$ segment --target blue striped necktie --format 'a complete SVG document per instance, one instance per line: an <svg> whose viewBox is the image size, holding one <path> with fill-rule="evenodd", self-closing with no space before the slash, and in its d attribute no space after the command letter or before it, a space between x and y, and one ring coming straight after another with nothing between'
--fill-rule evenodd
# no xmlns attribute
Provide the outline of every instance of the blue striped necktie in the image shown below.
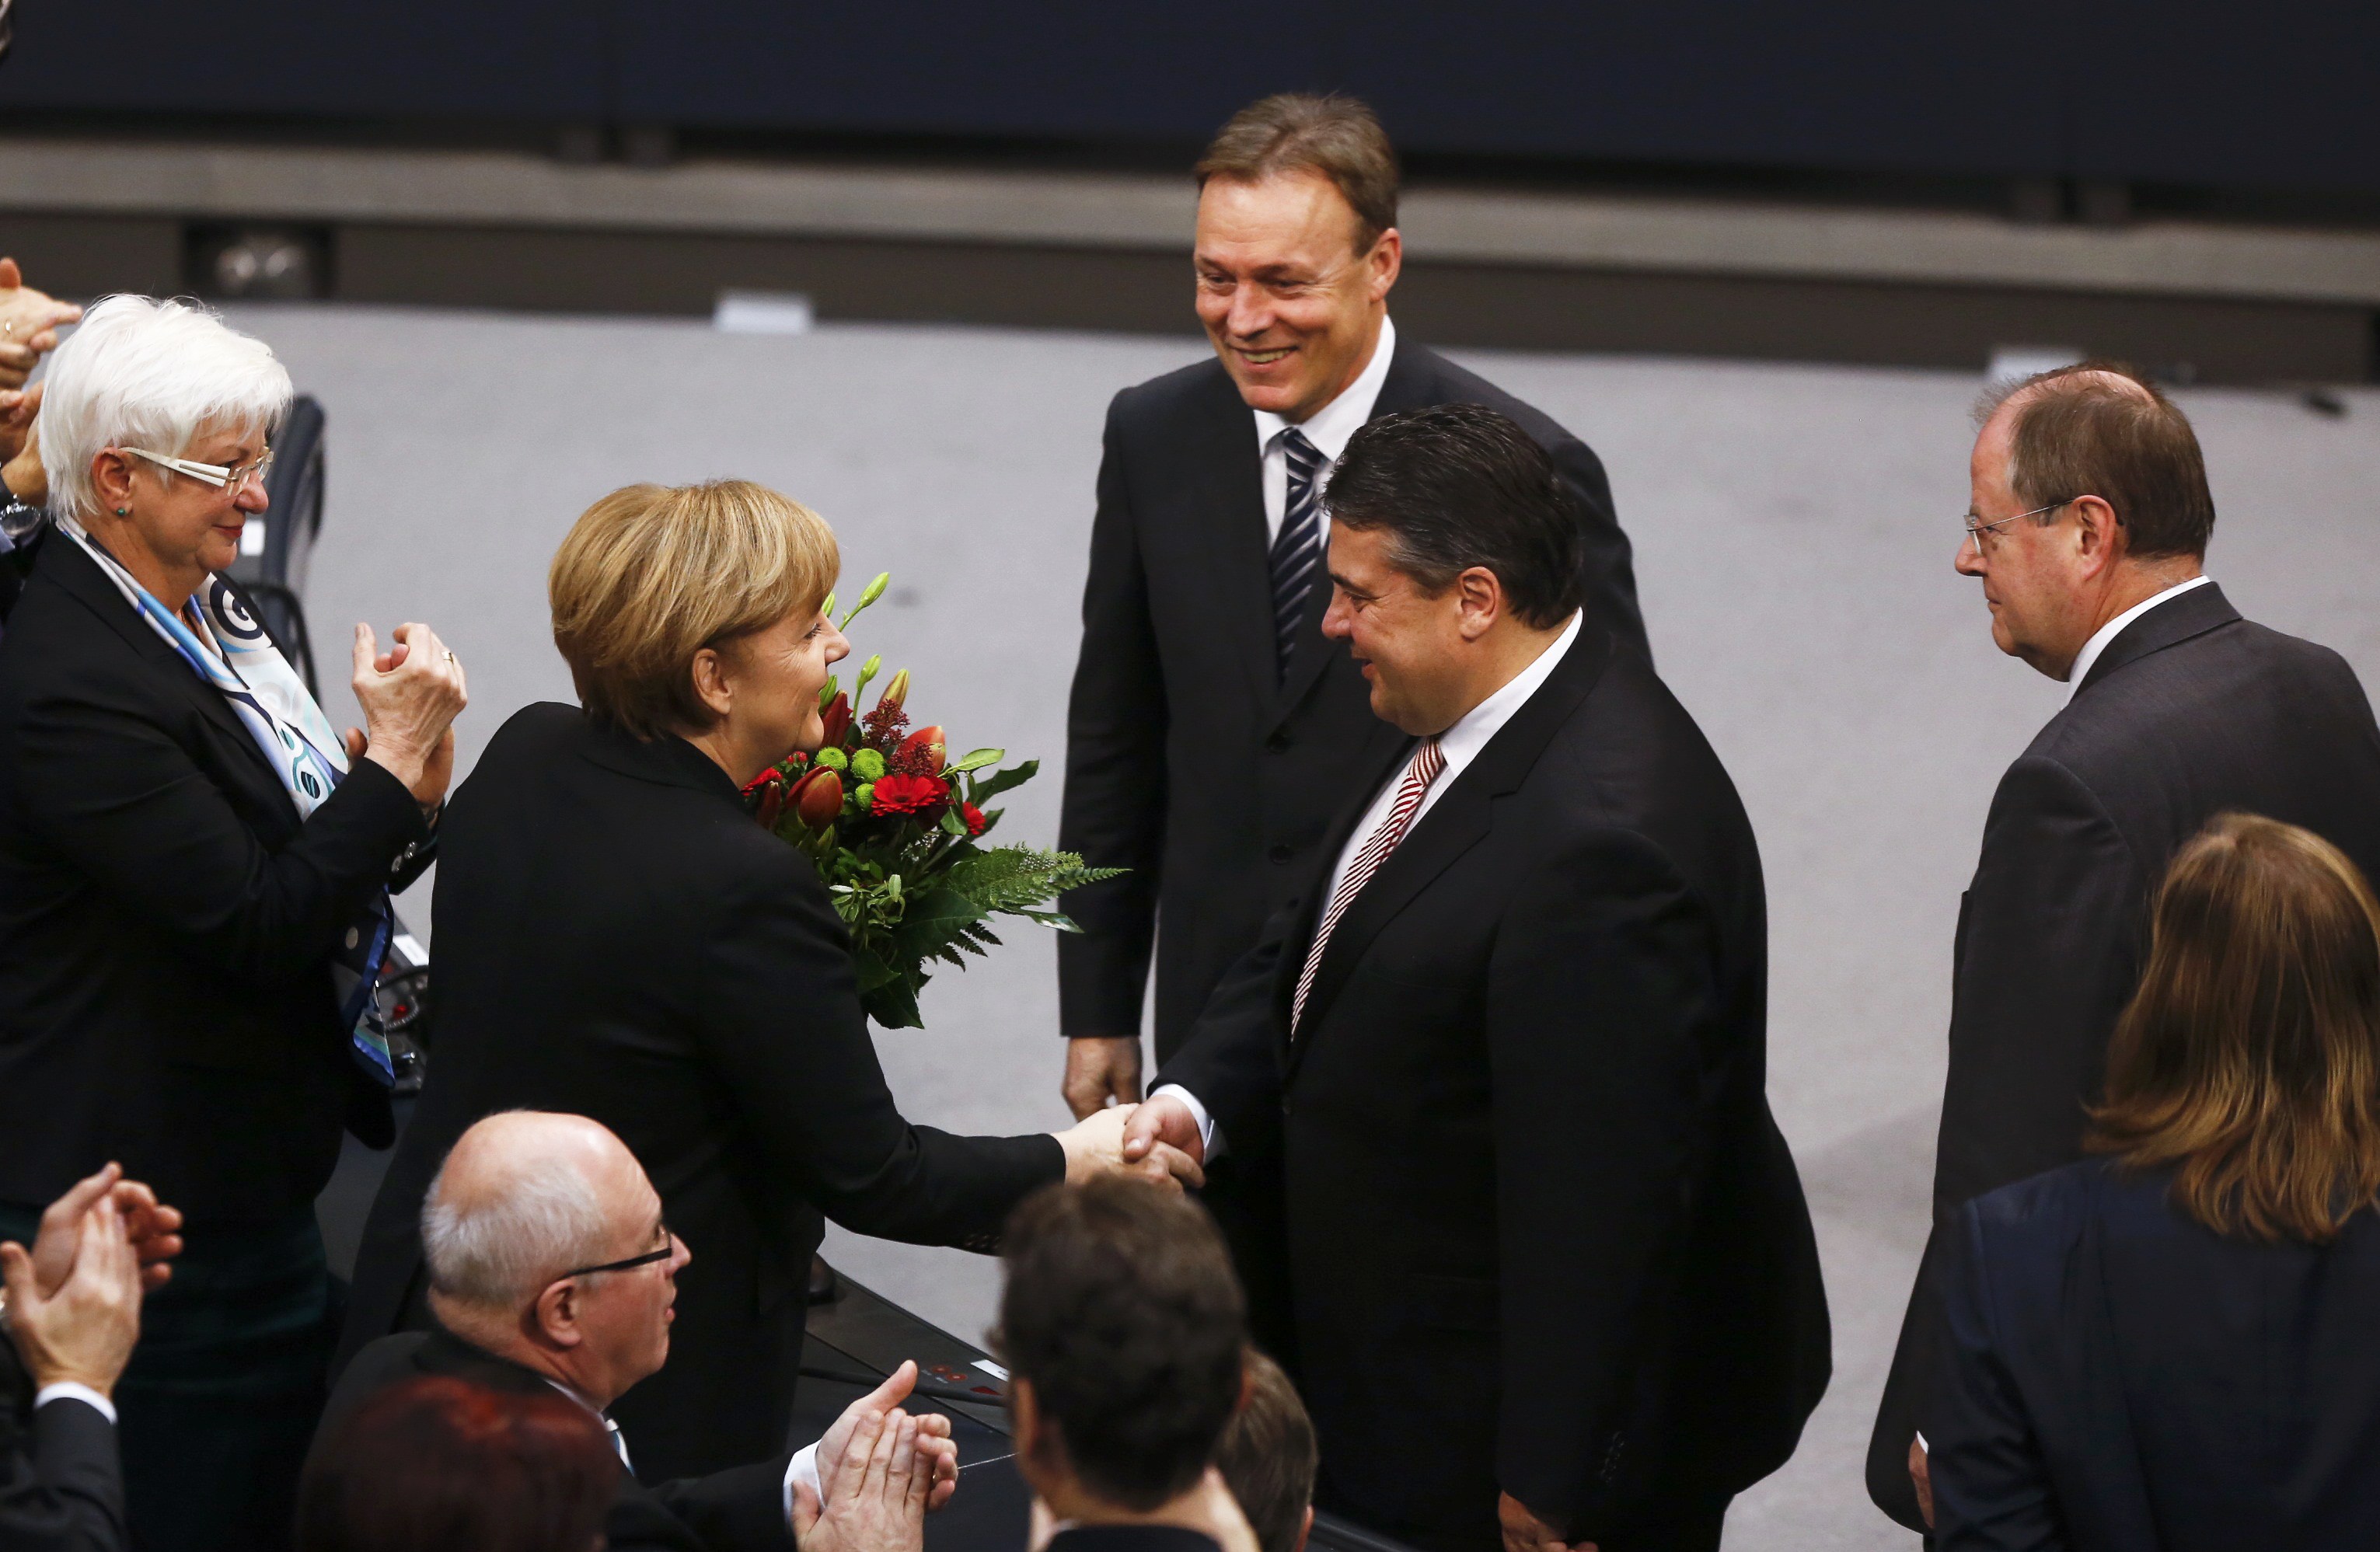
<svg viewBox="0 0 2380 1552"><path fill-rule="evenodd" d="M1322 570L1323 548L1319 480L1328 461L1299 430L1291 427L1279 434L1287 467L1286 498L1281 524L1271 549L1269 560L1277 635L1277 668L1284 679L1305 605Z"/></svg>

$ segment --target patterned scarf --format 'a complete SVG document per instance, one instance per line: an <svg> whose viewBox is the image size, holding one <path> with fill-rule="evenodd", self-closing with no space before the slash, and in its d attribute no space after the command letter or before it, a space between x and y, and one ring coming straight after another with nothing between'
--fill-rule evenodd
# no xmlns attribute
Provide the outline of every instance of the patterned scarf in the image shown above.
<svg viewBox="0 0 2380 1552"><path fill-rule="evenodd" d="M143 620L231 705L304 820L322 804L349 770L344 746L305 685L225 577L211 575L190 600L188 615L164 607L72 517L59 517L55 527L90 554ZM359 1063L383 1085L394 1083L393 1063L385 1038L367 1019L392 930L393 908L384 886L345 932L332 960L334 990Z"/></svg>

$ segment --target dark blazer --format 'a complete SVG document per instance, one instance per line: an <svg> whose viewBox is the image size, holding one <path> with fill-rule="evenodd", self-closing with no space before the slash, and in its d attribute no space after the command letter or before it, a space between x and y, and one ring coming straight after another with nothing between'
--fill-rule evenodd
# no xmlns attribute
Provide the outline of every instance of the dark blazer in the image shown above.
<svg viewBox="0 0 2380 1552"><path fill-rule="evenodd" d="M2259 1243L2218 1236L2175 1209L2167 1198L2170 1170L2134 1175L2088 1160L1985 1194L1964 1205L1942 1237L1943 1347L1925 1419L1941 1548L1971 1552L2088 1548L2107 1552L2314 1552L2371 1545L2380 1520L2380 1345L2371 1341L2372 1311L2380 1305L2380 1217L2359 1211L2333 1244Z"/></svg>
<svg viewBox="0 0 2380 1552"><path fill-rule="evenodd" d="M1160 1062L1172 1054L1227 969L1256 942L1268 916L1305 885L1326 830L1349 788L1400 742L1395 731L1372 716L1361 673L1318 630L1330 591L1326 579L1315 587L1284 682L1277 666L1261 466L1252 415L1220 363L1211 358L1122 392L1109 409L1083 612L1084 634L1072 695L1060 846L1127 875L1070 893L1065 907L1084 930L1059 940L1062 1027L1068 1036L1128 1035L1139 1030L1155 938L1155 1047ZM1376 417L1443 403L1481 403L1510 416L1550 453L1578 502L1587 540L1587 618L1643 649L1628 539L1617 525L1607 479L1597 455L1546 416L1412 341L1400 338L1373 412Z"/></svg>
<svg viewBox="0 0 2380 1552"><path fill-rule="evenodd" d="M2249 811L2308 828L2339 846L2371 877L2380 879L2380 731L2355 673L2335 651L2244 621L2212 583L2153 607L2108 644L2072 698L2004 775L1989 810L1979 865L1959 915L1948 1073L1934 1186L1935 1241L1972 1197L2081 1158L2085 1107L2100 1095L2107 1037L2137 982L2146 946L2150 903L2174 851L2220 812ZM1921 1269L1873 1435L1867 1472L1872 1497L1912 1530L1920 1523L1905 1465L1926 1374L1932 1315L1927 1274Z"/></svg>
<svg viewBox="0 0 2380 1552"><path fill-rule="evenodd" d="M43 1205L111 1158L199 1223L270 1220L305 1210L333 1173L343 1117L368 1142L385 1146L391 1133L387 1093L362 1074L338 1016L330 956L375 890L407 883L429 861L425 823L408 791L383 768L364 760L305 821L235 713L137 614L78 545L47 541L0 644L0 1202Z"/></svg>
<svg viewBox="0 0 2380 1552"><path fill-rule="evenodd" d="M1328 836L1301 903L1279 914L1158 1081L1182 1084L1210 1108L1230 1150L1268 1146L1280 1156L1296 1376L1319 1435L1323 1505L1425 1547L1497 1546L1500 1487L1582 1540L1605 1539L1736 1492L1785 1461L1828 1376L1828 1329L1812 1229L1794 1166L1765 1102L1765 902L1755 841L1727 771L1640 653L1588 625L1542 685L1415 824L1333 931L1293 1047L1285 1040L1289 1006L1330 869L1377 786L1362 784Z"/></svg>
<svg viewBox="0 0 2380 1552"><path fill-rule="evenodd" d="M664 1476L698 1475L771 1453L783 1441L801 1348L808 1262L822 1236L822 1211L855 1231L915 1243L989 1248L1016 1200L1063 1171L1062 1149L1050 1137L962 1138L904 1122L886 1085L856 992L846 936L808 859L753 822L729 777L705 755L674 736L640 744L562 704L527 707L500 730L448 807L435 903L437 952L428 1005L435 1038L425 1088L366 1225L344 1352L419 1316L419 1207L451 1144L474 1122L497 1109L524 1107L589 1115L620 1134L648 1171L693 1260L679 1275L672 1362L625 1398L615 1412L638 1441L638 1466Z"/></svg>
<svg viewBox="0 0 2380 1552"><path fill-rule="evenodd" d="M116 1552L130 1546L115 1425L96 1409L79 1400L61 1398L36 1411L36 1390L12 1343L0 1337L0 1545L14 1552Z"/></svg>
<svg viewBox="0 0 2380 1552"><path fill-rule="evenodd" d="M782 1450L774 1458L688 1480L662 1481L650 1487L624 1470L603 1529L609 1552L794 1552L795 1541L783 1510L783 1485L791 1456ZM313 1446L318 1453L358 1406L382 1388L419 1376L449 1376L510 1394L553 1395L546 1378L434 1327L431 1330L389 1336L367 1345L347 1367L328 1403ZM633 1461L647 1473L637 1437L624 1424L621 1434Z"/></svg>

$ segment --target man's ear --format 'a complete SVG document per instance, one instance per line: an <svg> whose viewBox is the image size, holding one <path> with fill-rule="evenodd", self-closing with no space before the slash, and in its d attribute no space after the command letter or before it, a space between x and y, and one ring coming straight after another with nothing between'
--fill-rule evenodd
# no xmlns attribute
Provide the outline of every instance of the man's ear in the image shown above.
<svg viewBox="0 0 2380 1552"><path fill-rule="evenodd" d="M1461 573L1451 585L1456 592L1460 617L1459 630L1465 641L1476 641L1486 635L1502 616L1505 608L1500 581L1492 571L1483 566L1473 566Z"/></svg>
<svg viewBox="0 0 2380 1552"><path fill-rule="evenodd" d="M1305 1552L1316 1512L1310 1502L1305 1509L1300 1526L1293 1546L1292 1552Z"/></svg>
<svg viewBox="0 0 2380 1552"><path fill-rule="evenodd" d="M576 1279L565 1279L548 1285L523 1315L528 1337L539 1346L552 1349L571 1349L582 1344L585 1337L579 1324L578 1300L579 1286Z"/></svg>
<svg viewBox="0 0 2380 1552"><path fill-rule="evenodd" d="M1402 262L1402 236L1396 228L1391 227L1381 234L1365 258L1371 299L1377 301L1384 299L1400 276Z"/></svg>
<svg viewBox="0 0 2380 1552"><path fill-rule="evenodd" d="M1256 1376L1252 1363L1244 1356L1242 1377L1237 1399L1232 1412L1235 1416L1245 1412L1251 1402L1256 1383Z"/></svg>
<svg viewBox="0 0 2380 1552"><path fill-rule="evenodd" d="M2083 558L2101 569L2121 556L2127 547L2127 537L2110 504L2098 496L2082 496L2074 502L2077 527L2077 545Z"/></svg>

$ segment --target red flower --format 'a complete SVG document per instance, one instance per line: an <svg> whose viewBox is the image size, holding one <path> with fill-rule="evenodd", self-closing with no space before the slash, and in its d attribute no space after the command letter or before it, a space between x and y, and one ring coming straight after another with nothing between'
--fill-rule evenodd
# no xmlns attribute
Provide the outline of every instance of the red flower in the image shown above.
<svg viewBox="0 0 2380 1552"><path fill-rule="evenodd" d="M884 776L873 784L871 812L877 815L919 814L939 806L948 797L949 784L936 778L894 773Z"/></svg>
<svg viewBox="0 0 2380 1552"><path fill-rule="evenodd" d="M972 804L960 802L959 812L970 838L981 835L988 822L982 811Z"/></svg>
<svg viewBox="0 0 2380 1552"><path fill-rule="evenodd" d="M794 792L792 803L802 822L811 830L823 830L833 822L841 811L844 796L840 777L833 770L821 767L813 770Z"/></svg>

